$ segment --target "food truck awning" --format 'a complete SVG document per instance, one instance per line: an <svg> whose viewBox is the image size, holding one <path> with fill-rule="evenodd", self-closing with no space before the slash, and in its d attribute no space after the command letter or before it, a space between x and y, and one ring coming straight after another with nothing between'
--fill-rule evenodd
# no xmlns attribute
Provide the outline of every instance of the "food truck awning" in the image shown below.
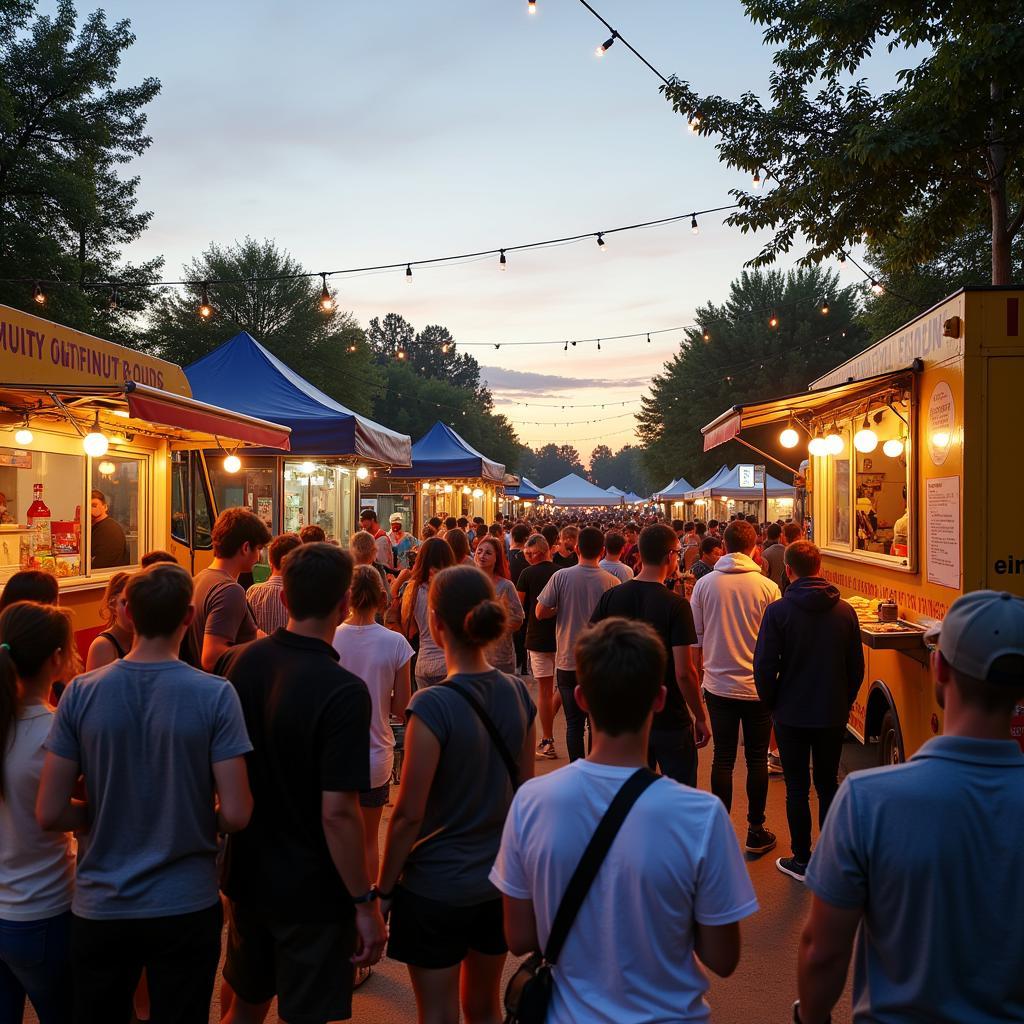
<svg viewBox="0 0 1024 1024"><path fill-rule="evenodd" d="M739 436L743 430L779 422L792 416L798 419L813 415L822 409L847 402L854 402L863 396L885 390L888 385L895 388L910 381L918 366L911 366L903 369L811 391L805 391L765 401L733 406L702 428L705 452Z"/></svg>

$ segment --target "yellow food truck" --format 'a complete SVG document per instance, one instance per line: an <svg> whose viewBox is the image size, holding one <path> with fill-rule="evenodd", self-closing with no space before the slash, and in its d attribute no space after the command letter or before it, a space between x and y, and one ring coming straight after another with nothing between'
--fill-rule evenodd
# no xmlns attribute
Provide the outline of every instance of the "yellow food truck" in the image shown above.
<svg viewBox="0 0 1024 1024"><path fill-rule="evenodd" d="M181 367L0 304L0 587L22 567L52 572L59 580L61 604L73 609L77 642L83 654L101 626L100 609L104 587L115 572L137 567L142 553L155 548L167 549L193 574L212 558L210 530L217 511L212 501L205 452L215 451L229 471L242 468L237 451L247 446L289 448L289 428L194 400Z"/></svg>
<svg viewBox="0 0 1024 1024"><path fill-rule="evenodd" d="M837 586L858 611L866 657L866 676L850 716L849 729L861 742L878 742L879 763L899 763L941 730L942 713L935 700L923 634L962 592L988 588L1024 596L1024 488L1020 442L1013 425L1024 399L1024 289L1017 287L964 288L812 383L806 392L732 407L703 429L705 451L733 439L783 466L784 462L763 451L771 434L794 453L793 462L808 460L805 480L812 537L823 553L822 575ZM1021 738L1019 714L1013 730Z"/></svg>

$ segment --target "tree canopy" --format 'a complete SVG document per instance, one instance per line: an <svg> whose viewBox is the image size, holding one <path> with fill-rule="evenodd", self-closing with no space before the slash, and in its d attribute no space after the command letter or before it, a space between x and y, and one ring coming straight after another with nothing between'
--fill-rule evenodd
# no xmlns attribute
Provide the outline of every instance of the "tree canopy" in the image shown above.
<svg viewBox="0 0 1024 1024"><path fill-rule="evenodd" d="M651 493L654 489L643 461L643 450L635 445L625 445L616 454L606 445L599 445L591 452L589 479L598 486L606 489L613 485L626 492L632 491L642 496Z"/></svg>
<svg viewBox="0 0 1024 1024"><path fill-rule="evenodd" d="M729 297L720 307L709 303L696 311L697 327L688 330L676 354L653 380L650 393L643 397L637 432L644 446L642 464L657 488L682 475L696 485L724 462L749 462L753 455L736 441L705 454L701 429L732 405L800 392L814 379L867 345L867 335L857 321L858 304L855 288L840 289L836 275L813 266L784 273L777 271L745 272L731 284ZM793 454L777 447L773 433L759 445L791 465Z"/></svg>
<svg viewBox="0 0 1024 1024"><path fill-rule="evenodd" d="M154 305L142 342L143 348L186 366L243 330L247 332L308 381L355 412L370 414L385 378L376 365L362 331L351 314L336 309L326 314L319 307L321 281L297 276L304 273L301 264L271 241L247 238L228 247L211 243L205 251L183 268L183 279L195 282L225 282L209 286L209 297L214 313L207 321L196 314L202 292L199 284L164 291Z"/></svg>
<svg viewBox="0 0 1024 1024"><path fill-rule="evenodd" d="M45 315L64 324L123 341L130 337L132 316L149 303L149 290L130 286L155 279L163 266L162 258L135 265L122 260L119 249L142 235L152 215L137 208L138 177L121 178L117 169L149 148L144 107L159 93L160 83L152 77L130 86L118 82L122 55L136 40L126 19L109 25L103 10L90 14L80 26L72 0L60 0L53 15L35 15L35 0L6 0L0 7L0 302L40 313L33 296L35 281L61 283L44 285ZM91 282L119 281L116 298L107 287L87 287Z"/></svg>
<svg viewBox="0 0 1024 1024"><path fill-rule="evenodd" d="M447 381L475 392L480 389L480 368L476 359L470 355L457 352L457 343L448 328L438 325L428 325L419 332L401 315L389 312L382 318L371 318L366 331L367 340L373 350L376 362L383 365L393 360L407 363L425 376Z"/></svg>
<svg viewBox="0 0 1024 1024"><path fill-rule="evenodd" d="M574 446L567 444L558 445L550 443L537 450L525 449L521 466L521 473L527 476L539 486L545 486L573 472L584 477L585 471L578 451Z"/></svg>
<svg viewBox="0 0 1024 1024"><path fill-rule="evenodd" d="M735 99L699 95L685 82L673 78L664 91L674 107L703 135L717 135L721 160L766 181L764 192L733 191L740 207L728 220L745 231L769 228L775 232L750 265L769 265L803 238L809 246L804 261L816 263L869 239L885 246L889 272L912 272L919 264L941 258L952 237L987 222L990 243L992 284L1010 283L1011 246L1024 222L1024 203L1020 202L1024 145L1024 9L1017 0L935 0L925 6L915 0L841 0L824 6L814 0L743 0L749 18L764 27L765 42L777 46L767 104L752 92ZM873 94L864 76L866 62L879 50L896 51L908 59L893 88Z"/></svg>

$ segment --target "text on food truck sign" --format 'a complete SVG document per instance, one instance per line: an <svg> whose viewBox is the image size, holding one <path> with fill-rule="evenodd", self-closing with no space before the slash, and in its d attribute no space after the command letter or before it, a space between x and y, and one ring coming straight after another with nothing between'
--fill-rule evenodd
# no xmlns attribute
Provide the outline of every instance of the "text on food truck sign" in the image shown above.
<svg viewBox="0 0 1024 1024"><path fill-rule="evenodd" d="M44 320L5 306L0 306L0 378L4 383L48 386L94 384L115 386L131 381L190 397L191 391L181 368L173 364Z"/></svg>

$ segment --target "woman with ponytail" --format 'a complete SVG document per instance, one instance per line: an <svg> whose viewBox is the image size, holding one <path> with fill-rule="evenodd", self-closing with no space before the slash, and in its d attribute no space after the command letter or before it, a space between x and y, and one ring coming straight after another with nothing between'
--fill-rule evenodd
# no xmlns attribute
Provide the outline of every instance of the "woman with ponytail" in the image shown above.
<svg viewBox="0 0 1024 1024"><path fill-rule="evenodd" d="M428 608L428 594L430 583L436 573L454 564L454 556L450 547L444 539L430 538L421 545L411 577L401 597L401 632L411 641L419 637L415 667L415 677L416 689L426 688L443 680L446 675L445 655L433 639Z"/></svg>
<svg viewBox="0 0 1024 1024"><path fill-rule="evenodd" d="M474 556L476 566L490 578L495 588L497 598L504 607L506 614L505 627L500 637L486 648L485 653L488 661L496 668L504 672L515 673L517 664L514 636L525 620L525 613L517 591L509 577L508 561L503 544L499 539L489 536L482 539L477 546Z"/></svg>
<svg viewBox="0 0 1024 1024"><path fill-rule="evenodd" d="M0 1021L20 1021L26 996L34 1008L41 1024L64 1024L71 1019L70 944L71 902L74 883L74 856L70 834L43 831L36 822L35 805L45 753L43 748L54 714L46 699L54 682L80 670L69 611L23 600L7 606L0 615Z"/></svg>
<svg viewBox="0 0 1024 1024"><path fill-rule="evenodd" d="M471 566L456 566L438 571L430 586L428 604L432 637L444 653L448 676L438 685L416 692L409 705L402 780L388 832L378 888L385 912L392 910L389 957L407 963L416 997L420 1024L458 1024L460 1003L466 1020L478 1024L500 1024L499 988L506 955L500 895L487 878L499 847L503 825L515 788L534 774L534 706L522 680L492 668L484 652L507 631L507 615L489 576Z"/></svg>

